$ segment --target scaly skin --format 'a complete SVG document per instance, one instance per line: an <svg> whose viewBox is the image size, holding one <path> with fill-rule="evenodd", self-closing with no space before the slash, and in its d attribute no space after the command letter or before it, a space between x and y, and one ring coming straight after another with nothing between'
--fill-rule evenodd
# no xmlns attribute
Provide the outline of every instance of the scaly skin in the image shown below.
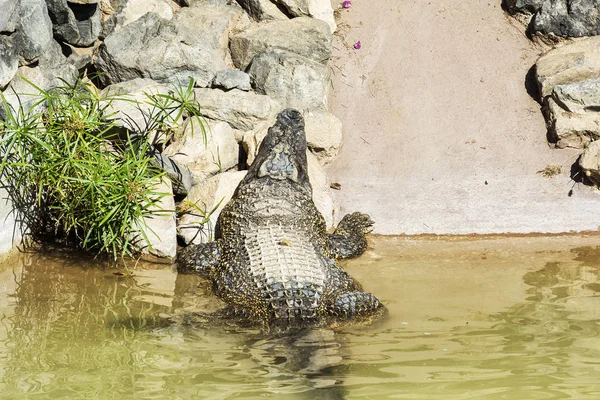
<svg viewBox="0 0 600 400"><path fill-rule="evenodd" d="M357 257L366 249L365 233L369 232L373 223L367 215L359 213L346 214L333 234L327 234L325 221L314 205L311 186L309 182L303 118L298 111L289 109L283 111L261 144L257 157L229 203L225 206L218 219L215 242L189 247L183 250L178 257L179 272L195 272L203 274L212 280L215 293L234 309L236 314L268 324L292 326L321 321L330 317L345 318L369 316L384 307L372 294L363 291L359 283L337 265L336 259Z"/></svg>

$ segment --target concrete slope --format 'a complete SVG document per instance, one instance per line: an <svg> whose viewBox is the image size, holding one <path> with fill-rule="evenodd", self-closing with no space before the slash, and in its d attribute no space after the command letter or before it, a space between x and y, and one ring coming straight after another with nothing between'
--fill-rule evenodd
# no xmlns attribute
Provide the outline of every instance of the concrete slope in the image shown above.
<svg viewBox="0 0 600 400"><path fill-rule="evenodd" d="M332 180L341 184L341 191L334 191L338 209L337 220L345 213L358 210L370 213L376 222L376 232L383 234L443 234L553 232L597 230L600 224L600 193L596 190L570 181L569 172L578 155L578 151L551 149L547 143L544 121L538 105L526 91L525 80L527 73L543 49L532 44L523 34L524 28L505 15L498 0L441 0L429 2L418 0L354 0L352 8L341 13L341 30L336 39L332 71L334 76L330 108L344 123L344 143L340 156L327 168ZM562 165L563 173L550 179L537 172L550 165ZM350 46L360 40L363 47L356 51Z"/></svg>

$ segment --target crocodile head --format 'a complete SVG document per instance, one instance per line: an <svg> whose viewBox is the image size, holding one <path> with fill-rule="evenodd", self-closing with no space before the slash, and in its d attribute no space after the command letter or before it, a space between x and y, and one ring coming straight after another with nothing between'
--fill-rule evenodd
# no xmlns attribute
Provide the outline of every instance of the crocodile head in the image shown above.
<svg viewBox="0 0 600 400"><path fill-rule="evenodd" d="M299 187L311 191L308 175L308 166L306 153L307 149L306 138L304 128L304 119L299 111L292 109L287 109L278 114L276 123L268 131L259 148L257 155L243 182L259 179L273 183L282 182L291 182Z"/></svg>

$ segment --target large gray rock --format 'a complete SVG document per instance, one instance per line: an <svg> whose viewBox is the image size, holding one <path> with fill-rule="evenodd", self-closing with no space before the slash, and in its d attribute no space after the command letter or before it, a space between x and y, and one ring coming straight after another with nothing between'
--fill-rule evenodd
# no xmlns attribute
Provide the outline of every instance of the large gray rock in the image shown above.
<svg viewBox="0 0 600 400"><path fill-rule="evenodd" d="M53 37L52 22L49 16L46 4L44 0L21 0L20 19L18 29L20 33L20 42L19 46L20 54L20 65L27 65L39 60L40 55L44 53L54 42Z"/></svg>
<svg viewBox="0 0 600 400"><path fill-rule="evenodd" d="M287 20L288 18L283 12L279 10L275 4L269 0L236 0L248 13L251 17L257 21L282 20Z"/></svg>
<svg viewBox="0 0 600 400"><path fill-rule="evenodd" d="M20 0L0 0L0 34L5 34L14 32L17 28L20 16Z"/></svg>
<svg viewBox="0 0 600 400"><path fill-rule="evenodd" d="M231 169L237 165L239 156L239 147L232 129L226 122L205 120L202 127L196 118L189 120L182 136L177 138L164 150L164 154L179 164L187 167L191 172L194 186L208 177Z"/></svg>
<svg viewBox="0 0 600 400"><path fill-rule="evenodd" d="M143 254L150 254L159 257L164 257L173 258L176 256L177 244L177 236L175 206L170 179L165 179L157 182L153 190L156 194L156 202L148 208L152 215L143 218L137 225L132 237L134 248Z"/></svg>
<svg viewBox="0 0 600 400"><path fill-rule="evenodd" d="M277 115L283 108L281 104L267 96L238 90L234 89L227 92L216 89L204 89L195 89L195 98L200 106L201 113L208 118L227 122L232 128L244 131L249 131L267 124L273 124Z"/></svg>
<svg viewBox="0 0 600 400"><path fill-rule="evenodd" d="M231 69L226 69L217 72L215 77L212 83L212 87L221 88L226 90L237 89L245 91L251 90L250 76L246 73L242 71Z"/></svg>
<svg viewBox="0 0 600 400"><path fill-rule="evenodd" d="M149 13L109 35L101 47L96 62L97 67L102 74L101 79L104 84L109 84L144 77L163 82L187 82L190 77L194 79L197 86L205 87L209 85L218 71L226 68L228 55L227 42L229 33L235 26L241 15L241 9L232 7L208 5L182 9L175 19L169 21L154 13Z"/></svg>
<svg viewBox="0 0 600 400"><path fill-rule="evenodd" d="M568 43L549 51L540 57L536 63L536 77L538 84L540 93L543 99L551 94L555 85L577 82L592 78L600 77L600 37L590 37L588 38L576 39Z"/></svg>
<svg viewBox="0 0 600 400"><path fill-rule="evenodd" d="M268 50L281 50L288 51L325 64L331 55L332 47L332 34L328 24L323 21L307 17L299 17L290 20L269 22L244 31L232 37L230 45L231 55L236 66L241 70L245 70L255 56Z"/></svg>
<svg viewBox="0 0 600 400"><path fill-rule="evenodd" d="M535 13L541 8L543 4L546 0L504 0L506 7L510 13L515 13L517 12L531 14Z"/></svg>
<svg viewBox="0 0 600 400"><path fill-rule="evenodd" d="M149 142L154 144L158 143L162 143L166 140L165 133L161 131L158 133L156 128L163 128L154 124L161 111L161 109L153 105L150 96L161 95L168 95L172 90L167 86L150 79L137 78L133 80L110 85L103 90L103 93L107 95L108 100L104 100L106 103L106 113L111 116L108 118L113 122L118 131L125 130L136 133L149 133ZM168 117L164 122L167 127L172 127L176 124ZM178 110L174 110L169 114L174 118Z"/></svg>
<svg viewBox="0 0 600 400"><path fill-rule="evenodd" d="M256 91L269 96L278 101L286 108L293 108L301 110L310 109L326 109L330 79L329 68L323 64L289 52L275 51L267 51L254 57L249 72Z"/></svg>
<svg viewBox="0 0 600 400"><path fill-rule="evenodd" d="M579 112L570 112L561 101L559 94L554 94L545 102L545 112L547 116L547 123L549 130L549 136L552 142L556 142L556 147L561 148L571 147L574 148L584 148L592 141L600 139L600 113L594 110ZM555 88L561 88L561 85Z"/></svg>
<svg viewBox="0 0 600 400"><path fill-rule="evenodd" d="M337 26L335 22L334 15L330 0L274 0L274 1L287 9L288 13L296 17L305 16L309 16L326 22L330 27L332 33L336 30Z"/></svg>
<svg viewBox="0 0 600 400"><path fill-rule="evenodd" d="M116 2L104 1L101 7L104 12L110 14L105 23L102 30L102 35L105 37L111 33L137 20L149 12L155 13L164 19L170 20L174 16L172 3L168 0L120 0Z"/></svg>
<svg viewBox="0 0 600 400"><path fill-rule="evenodd" d="M45 52L39 56L39 61L37 65L33 66L23 66L18 69L16 77L12 80L3 93L9 105L15 109L21 104L25 110L28 110L32 104L38 102L39 98L39 93L29 82L44 90L48 90L55 87L64 85L64 81L70 83L74 82L77 76L77 69L72 65L67 62L58 43L52 40Z"/></svg>
<svg viewBox="0 0 600 400"><path fill-rule="evenodd" d="M596 35L600 34L600 0L545 0L532 20L532 31L537 33L550 34L561 37L579 37Z"/></svg>
<svg viewBox="0 0 600 400"><path fill-rule="evenodd" d="M77 27L80 37L79 41L72 44L79 46L91 46L99 37L101 30L101 11L97 3L76 3L72 2L70 6L77 20Z"/></svg>
<svg viewBox="0 0 600 400"><path fill-rule="evenodd" d="M18 49L15 43L15 35L8 36L0 35L0 90L4 89L16 75L19 66L18 57Z"/></svg>
<svg viewBox="0 0 600 400"><path fill-rule="evenodd" d="M74 45L78 43L80 39L80 36L75 16L70 8L68 7L67 0L45 0L48 8L48 12L53 24L53 31L56 38L58 39Z"/></svg>
<svg viewBox="0 0 600 400"><path fill-rule="evenodd" d="M596 141L591 143L585 150L579 159L578 164L581 169L585 175L592 183L596 185L600 185L600 141Z"/></svg>

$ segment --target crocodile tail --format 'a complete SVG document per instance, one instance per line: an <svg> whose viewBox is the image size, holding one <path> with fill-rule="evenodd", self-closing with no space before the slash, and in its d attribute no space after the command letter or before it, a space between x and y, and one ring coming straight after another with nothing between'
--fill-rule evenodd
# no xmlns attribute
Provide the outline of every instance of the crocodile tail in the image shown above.
<svg viewBox="0 0 600 400"><path fill-rule="evenodd" d="M380 302L375 296L370 293L357 291L342 294L335 298L335 299L329 308L329 312L336 317L351 317L366 316L373 313L384 306Z"/></svg>

